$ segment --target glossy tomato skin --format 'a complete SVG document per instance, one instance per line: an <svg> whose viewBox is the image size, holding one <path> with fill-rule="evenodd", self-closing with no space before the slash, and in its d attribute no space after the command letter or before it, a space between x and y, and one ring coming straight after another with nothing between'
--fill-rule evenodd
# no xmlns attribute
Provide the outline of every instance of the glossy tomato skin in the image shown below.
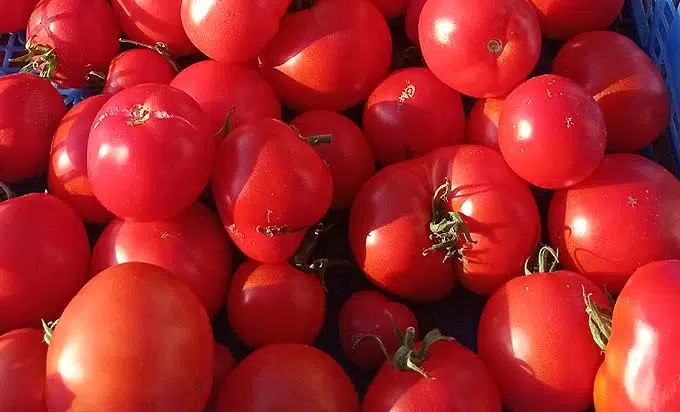
<svg viewBox="0 0 680 412"><path fill-rule="evenodd" d="M94 410L126 412L145 412L151 410L160 410L172 412L200 412L209 398L214 371L214 343L209 319L200 301L166 270L146 263L124 263L110 268L91 279L66 308L52 337L47 357L46 403L50 412L61 412L77 410Z"/></svg>
<svg viewBox="0 0 680 412"><path fill-rule="evenodd" d="M6 33L17 32L25 29L31 13L39 0L0 0L0 10L4 10L2 16L0 19L0 33Z"/></svg>
<svg viewBox="0 0 680 412"><path fill-rule="evenodd" d="M140 48L125 51L116 56L110 64L103 91L103 93L115 93L123 89L129 88L136 85L147 83L170 84L176 73L175 70L167 59L157 52L152 50Z"/></svg>
<svg viewBox="0 0 680 412"><path fill-rule="evenodd" d="M640 156L631 154L613 154L605 156L601 167L590 177L572 188L558 191L553 196L548 213L548 226L551 244L560 250L560 259L566 268L582 273L609 292L617 294L634 271L642 265L658 260L680 258L680 235L676 229L680 223L677 211L680 207L680 184L672 174L656 163Z"/></svg>
<svg viewBox="0 0 680 412"><path fill-rule="evenodd" d="M439 147L452 146L463 142L465 131L465 116L460 94L440 81L426 68L406 68L393 73L378 86L370 95L364 109L363 118L363 127L378 162L383 165L387 165L425 154Z"/></svg>
<svg viewBox="0 0 680 412"><path fill-rule="evenodd" d="M243 412L359 412L360 408L358 396L352 383L341 367L328 355L313 347L300 344L273 344L257 350L241 362L228 377L221 389L218 412L238 411Z"/></svg>
<svg viewBox="0 0 680 412"><path fill-rule="evenodd" d="M405 29L407 36L414 44L418 45L420 44L419 37L418 28L420 16L424 5L427 0L410 0L406 13L405 20Z"/></svg>
<svg viewBox="0 0 680 412"><path fill-rule="evenodd" d="M311 9L286 15L281 21L281 28L260 56L261 69L266 79L274 88L286 106L298 111L320 109L340 111L355 105L366 98L377 85L387 74L391 58L392 45L390 32L384 18L379 11L369 0L317 0Z"/></svg>
<svg viewBox="0 0 680 412"><path fill-rule="evenodd" d="M196 203L177 216L164 220L148 222L125 221L117 218L107 226L99 238L93 250L90 273L92 277L110 266L127 262L145 262L165 268L192 290L204 305L209 316L215 316L225 300L231 272L232 252L230 242L218 218L200 203Z"/></svg>
<svg viewBox="0 0 680 412"><path fill-rule="evenodd" d="M362 186L375 172L375 162L371 148L362 130L348 118L335 112L320 110L313 110L302 114L290 122L303 137L308 137L328 134L332 135L332 142L328 144L318 144L313 147L321 154L327 164L333 177L333 201L331 207L335 209L343 209L351 207L353 201Z"/></svg>
<svg viewBox="0 0 680 412"><path fill-rule="evenodd" d="M674 411L680 409L680 395L677 389L678 373L680 366L676 344L680 336L677 319L680 312L680 305L677 297L680 292L680 260L652 262L639 268L625 285L614 308L612 333L607 345L605 360L599 370L595 384L594 396L596 411L603 412Z"/></svg>
<svg viewBox="0 0 680 412"><path fill-rule="evenodd" d="M271 119L261 119L247 124L235 130L220 145L212 181L212 190L222 222L237 247L250 258L265 263L282 263L293 255L301 243L307 228L321 220L330 207L333 195L333 183L331 174L318 153L294 132L292 128L279 120Z"/></svg>
<svg viewBox="0 0 680 412"><path fill-rule="evenodd" d="M429 379L413 371L400 371L389 362L384 363L369 387L363 403L362 412L418 412L422 411L435 412L465 411L476 412L497 412L503 410L498 389L482 361L473 353L458 343L451 341L440 341L431 346L425 361L421 368L428 374Z"/></svg>
<svg viewBox="0 0 680 412"><path fill-rule="evenodd" d="M561 40L567 40L583 32L605 29L616 20L624 5L624 0L602 0L595 2L587 0L531 0L539 15L543 33L549 38Z"/></svg>
<svg viewBox="0 0 680 412"><path fill-rule="evenodd" d="M603 354L595 342L589 328L583 293L590 294L594 303L601 307L609 307L607 295L590 280L579 274L567 270L552 273L533 274L512 279L493 294L484 308L478 330L478 344L479 356L485 363L502 393L504 405L512 410L525 411L584 411L592 404L592 391L596 373L603 360Z"/></svg>
<svg viewBox="0 0 680 412"><path fill-rule="evenodd" d="M579 35L570 40L559 52L553 64L553 72L572 79L584 88L596 100L604 115L607 126L607 150L617 152L631 152L642 148L657 139L667 127L670 117L670 101L663 77L649 56L631 40L625 36L614 32L604 31L594 31Z"/></svg>
<svg viewBox="0 0 680 412"><path fill-rule="evenodd" d="M156 84L143 84L122 91L113 96L102 108L92 126L88 144L88 174L94 194L105 207L120 218L144 221L162 220L177 214L196 201L199 195L208 183L212 169L215 150L215 139L211 134L204 113L195 101L183 92L166 85Z"/></svg>
<svg viewBox="0 0 680 412"><path fill-rule="evenodd" d="M498 140L498 127L502 110L504 99L500 98L490 98L486 99L479 99L473 106L470 112L466 125L466 131L465 142L469 144L476 144L489 147L500 152Z"/></svg>
<svg viewBox="0 0 680 412"><path fill-rule="evenodd" d="M45 364L48 345L43 342L43 332L39 329L18 329L0 336L0 394L0 410L7 411L38 412L46 412L45 399Z"/></svg>
<svg viewBox="0 0 680 412"><path fill-rule="evenodd" d="M591 175L601 163L605 151L607 135L605 119L597 103L578 84L564 77L552 75L543 75L526 81L511 93L504 102L498 129L498 141L501 152L511 168L520 176L533 185L547 189L560 189L574 185Z"/></svg>
<svg viewBox="0 0 680 412"><path fill-rule="evenodd" d="M90 257L88 238L83 223L73 209L56 197L46 194L29 194L0 203L0 233L11 234L2 238L0 242L0 265L3 269L0 273L0 293L3 297L0 301L0 333L23 327L39 327L42 319L56 319L67 304L87 280L87 268Z"/></svg>
<svg viewBox="0 0 680 412"><path fill-rule="evenodd" d="M54 87L47 81L31 74L12 74L0 78L0 122L3 126L0 130L0 139L4 148L0 153L0 181L7 183L13 183L39 175L44 171L48 162L50 147L50 139L66 111L63 100Z"/></svg>
<svg viewBox="0 0 680 412"><path fill-rule="evenodd" d="M218 401L221 388L228 375L232 372L236 365L236 361L228 348L217 342L215 342L215 370L211 395L204 412L216 412L218 407Z"/></svg>
<svg viewBox="0 0 680 412"><path fill-rule="evenodd" d="M370 0L380 11L387 19L394 19L403 15L408 7L410 0Z"/></svg>
<svg viewBox="0 0 680 412"><path fill-rule="evenodd" d="M539 20L534 9L524 0L428 0L423 7L419 23L419 38L424 59L428 66L441 81L464 94L478 98L495 97L507 94L529 75L538 61L541 49L541 36Z"/></svg>

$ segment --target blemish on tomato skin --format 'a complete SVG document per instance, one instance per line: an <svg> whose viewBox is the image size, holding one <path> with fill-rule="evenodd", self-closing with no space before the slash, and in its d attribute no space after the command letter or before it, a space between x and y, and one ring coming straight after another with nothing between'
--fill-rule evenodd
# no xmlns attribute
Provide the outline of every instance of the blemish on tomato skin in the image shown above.
<svg viewBox="0 0 680 412"><path fill-rule="evenodd" d="M568 129L574 126L575 124L573 117L570 116L566 118L566 126Z"/></svg>
<svg viewBox="0 0 680 412"><path fill-rule="evenodd" d="M406 101L415 97L416 90L416 86L410 81L406 81L407 85L402 91L399 98L398 99L398 103L403 105Z"/></svg>

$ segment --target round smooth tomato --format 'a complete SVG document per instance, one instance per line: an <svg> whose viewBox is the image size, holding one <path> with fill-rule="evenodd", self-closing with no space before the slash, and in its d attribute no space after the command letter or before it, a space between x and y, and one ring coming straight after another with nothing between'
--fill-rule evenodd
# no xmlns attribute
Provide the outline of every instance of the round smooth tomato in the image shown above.
<svg viewBox="0 0 680 412"><path fill-rule="evenodd" d="M410 0L406 13L405 20L405 31L408 37L414 44L418 45L420 44L419 37L419 21L423 8L425 4L426 0Z"/></svg>
<svg viewBox="0 0 680 412"><path fill-rule="evenodd" d="M87 269L90 257L90 249L86 231L82 221L72 208L56 197L46 194L31 194L0 202L0 232L7 235L0 238L0 333L24 327L39 327L42 319L55 319L87 280Z"/></svg>
<svg viewBox="0 0 680 412"><path fill-rule="evenodd" d="M224 226L238 248L250 258L265 263L281 263L290 258L300 246L307 229L321 220L329 208L333 197L333 182L332 175L319 154L288 125L276 119L261 119L247 124L235 130L220 145L212 181L212 189L216 204Z"/></svg>
<svg viewBox="0 0 680 412"><path fill-rule="evenodd" d="M66 307L52 336L47 356L46 400L49 412L63 412L77 410L108 410L120 412L140 412L152 409L170 412L201 412L209 397L214 371L214 342L209 318L199 300L167 270L145 263L126 263L109 268L90 280Z"/></svg>
<svg viewBox="0 0 680 412"><path fill-rule="evenodd" d="M465 115L460 94L439 81L428 68L406 68L393 73L378 86L370 95L364 109L363 118L363 127L378 162L383 165L387 165L425 154L439 147L450 146L463 143L465 132Z"/></svg>
<svg viewBox="0 0 680 412"><path fill-rule="evenodd" d="M348 118L335 112L320 110L314 110L302 114L291 121L291 125L305 138L323 135L331 135L332 143L321 143L313 146L319 152L327 164L333 177L333 199L331 207L335 209L343 209L351 207L353 201L362 186L375 172L375 161L370 147L366 138L361 129Z"/></svg>
<svg viewBox="0 0 680 412"><path fill-rule="evenodd" d="M566 40L585 32L605 29L617 19L624 5L624 0L600 0L596 1L584 0L531 0L539 15L543 33L549 38L561 40Z"/></svg>
<svg viewBox="0 0 680 412"><path fill-rule="evenodd" d="M36 412L45 412L45 368L46 356L48 347L43 341L43 332L38 329L18 329L0 336L0 410L7 411Z"/></svg>
<svg viewBox="0 0 680 412"><path fill-rule="evenodd" d="M551 244L559 249L562 262L568 269L582 273L601 287L615 294L620 292L625 282L637 268L652 261L680 258L680 234L676 229L680 224L680 183L671 173L655 162L635 154L614 154L605 156L603 163L592 176L573 187L555 192L548 213L548 226Z"/></svg>
<svg viewBox="0 0 680 412"><path fill-rule="evenodd" d="M215 342L215 370L211 395L204 412L216 412L218 407L219 394L222 386L228 375L232 372L236 365L236 361L228 348L217 342Z"/></svg>
<svg viewBox="0 0 680 412"><path fill-rule="evenodd" d="M538 61L541 50L541 37L540 24L534 8L526 0L428 0L423 7L419 21L419 38L424 59L428 67L442 82L464 94L478 98L495 97L507 94L518 85L532 72Z"/></svg>
<svg viewBox="0 0 680 412"><path fill-rule="evenodd" d="M301 344L288 344L269 345L256 351L241 362L228 377L222 387L218 411L223 412L237 411L242 412L359 412L360 408L358 395L352 383L341 367L328 355L313 347Z"/></svg>
<svg viewBox="0 0 680 412"><path fill-rule="evenodd" d="M102 233L93 250L90 273L92 276L113 265L128 262L145 262L165 268L192 290L204 305L209 316L213 317L224 303L232 269L232 252L229 240L218 218L200 203L196 203L177 216L164 220L148 222L125 221L117 218L109 224Z"/></svg>
<svg viewBox="0 0 680 412"><path fill-rule="evenodd" d="M486 146L494 149L500 152L498 140L498 127L504 100L503 98L489 98L487 99L479 99L473 106L468 117L466 131L465 142L471 144L476 144Z"/></svg>
<svg viewBox="0 0 680 412"><path fill-rule="evenodd" d="M526 81L511 93L504 102L498 128L498 141L501 152L510 167L521 177L533 185L547 189L562 189L576 184L591 175L599 166L604 155L607 137L606 123L600 108L590 95L576 83L564 77L552 75L543 75Z"/></svg>
<svg viewBox="0 0 680 412"><path fill-rule="evenodd" d="M387 19L394 19L401 16L405 13L410 1L411 0L370 0L380 11Z"/></svg>
<svg viewBox="0 0 680 412"><path fill-rule="evenodd" d="M211 133L203 111L193 99L185 93L169 86L158 84L142 84L120 91L104 104L92 126L88 143L88 174L93 192L99 201L109 210L120 218L147 221L161 220L174 216L195 202L209 181L215 152L215 140Z"/></svg>
<svg viewBox="0 0 680 412"><path fill-rule="evenodd" d="M0 10L3 10L2 16L0 16L0 33L5 33L18 32L26 28L29 18L34 8L39 0L0 0Z"/></svg>
<svg viewBox="0 0 680 412"><path fill-rule="evenodd" d="M132 49L123 52L116 56L110 64L103 89L103 93L115 93L123 89L129 88L136 85L147 83L169 84L175 76L176 72L173 66L168 59L156 51L148 49Z"/></svg>
<svg viewBox="0 0 680 412"><path fill-rule="evenodd" d="M311 9L285 15L281 21L280 30L260 55L260 63L263 75L274 88L286 106L298 111L315 109L342 110L355 105L366 98L377 85L387 74L391 59L392 43L389 28L380 11L368 0L317 0Z"/></svg>
<svg viewBox="0 0 680 412"><path fill-rule="evenodd" d="M561 48L553 64L553 73L570 78L583 87L597 102L604 115L607 127L607 150L619 152L633 152L653 142L666 130L670 117L670 100L662 75L649 56L630 39L621 34L607 31L593 31L576 36Z"/></svg>
<svg viewBox="0 0 680 412"><path fill-rule="evenodd" d="M50 140L66 111L63 99L54 87L46 80L30 74L12 74L0 78L0 136L3 148L0 152L0 181L7 183L13 183L40 175L45 170L48 163L50 148Z"/></svg>

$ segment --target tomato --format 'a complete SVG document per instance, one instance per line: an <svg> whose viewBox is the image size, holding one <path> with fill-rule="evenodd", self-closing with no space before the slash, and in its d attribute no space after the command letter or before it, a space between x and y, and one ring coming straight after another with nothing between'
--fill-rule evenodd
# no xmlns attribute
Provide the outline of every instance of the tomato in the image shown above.
<svg viewBox="0 0 680 412"><path fill-rule="evenodd" d="M181 18L184 29L192 43L203 53L212 59L229 63L245 63L255 58L266 44L272 39L279 29L279 21L286 11L292 0L272 0L257 2L249 0L182 0L181 9Z"/></svg>
<svg viewBox="0 0 680 412"><path fill-rule="evenodd" d="M498 140L498 127L504 100L503 98L489 98L487 99L480 99L475 103L470 112L467 123L465 142L471 144L477 144L486 146L494 149L500 152Z"/></svg>
<svg viewBox="0 0 680 412"><path fill-rule="evenodd" d="M0 19L0 33L18 32L25 29L31 13L39 0L0 0L0 10L4 10Z"/></svg>
<svg viewBox="0 0 680 412"><path fill-rule="evenodd" d="M419 38L424 59L427 65L441 81L462 93L475 97L496 97L506 94L518 85L531 73L538 61L541 49L541 36L539 20L534 9L524 0L428 0L423 8L419 22Z"/></svg>
<svg viewBox="0 0 680 412"><path fill-rule="evenodd" d="M126 221L119 219L112 221L103 232L94 247L90 272L92 276L113 265L128 262L145 262L165 268L192 290L204 305L209 316L215 316L225 300L231 272L232 251L229 240L217 217L200 203L196 203L180 214L169 219L149 222Z"/></svg>
<svg viewBox="0 0 680 412"><path fill-rule="evenodd" d="M46 400L49 412L97 410L124 412L139 412L151 410L194 412L201 412L210 393L214 370L214 343L209 319L199 300L166 270L146 263L126 263L109 268L88 282L65 309L53 334L47 356Z"/></svg>
<svg viewBox="0 0 680 412"><path fill-rule="evenodd" d="M331 174L320 156L313 147L300 138L292 128L279 120L271 119L261 119L247 124L235 130L222 143L219 149L212 184L213 195L224 226L238 248L250 258L265 263L281 263L290 258L300 245L307 229L321 220L330 207L333 194L333 182Z"/></svg>
<svg viewBox="0 0 680 412"><path fill-rule="evenodd" d="M211 130L216 133L225 126L225 122L229 114L229 123L232 130L246 123L263 118L281 118L281 104L272 88L257 71L246 66L220 63L212 60L198 62L188 67L177 75L170 85L183 91L196 100L205 112L211 124Z"/></svg>
<svg viewBox="0 0 680 412"><path fill-rule="evenodd" d="M393 19L397 18L401 16L405 13L410 1L411 0L370 0L380 11L387 19Z"/></svg>
<svg viewBox="0 0 680 412"><path fill-rule="evenodd" d="M634 154L616 154L605 156L603 163L593 175L574 187L555 192L548 213L548 226L551 244L559 249L563 263L570 270L581 272L600 286L613 293L618 293L632 273L642 265L658 260L680 258L680 234L676 229L680 224L680 215L676 212L680 207L680 184L674 176L655 162Z"/></svg>
<svg viewBox="0 0 680 412"><path fill-rule="evenodd" d="M395 327L400 330L404 330L409 327L414 327L417 336L418 330L418 322L412 311L406 306L400 303L389 300L378 292L371 290L362 290L352 295L342 306L339 319L339 330L340 342L345 355L354 363L365 369L375 369L384 362L385 356L378 344L374 339L379 338L389 354L393 354L399 348L400 344L394 332Z"/></svg>
<svg viewBox="0 0 680 412"><path fill-rule="evenodd" d="M372 282L393 295L417 301L432 301L445 297L453 288L457 272L464 286L479 294L490 294L508 280L520 274L526 258L532 251L536 242L540 223L537 207L528 185L511 171L497 151L481 146L462 145L435 150L428 156L396 164L381 170L366 183L355 200L350 216L349 239L358 265ZM441 250L431 250L435 246Z"/></svg>
<svg viewBox="0 0 680 412"><path fill-rule="evenodd" d="M50 83L36 76L28 74L12 74L0 78L0 135L0 140L2 147L0 151L0 181L7 183L14 183L29 178L37 176L44 172L48 163L51 137L66 111L64 103L60 95Z"/></svg>
<svg viewBox="0 0 680 412"><path fill-rule="evenodd" d="M39 327L42 319L54 319L59 315L66 305L86 281L90 255L88 238L83 223L75 212L65 203L52 195L44 194L29 194L0 203L0 232L7 235L0 238L0 318L0 333L23 327Z"/></svg>
<svg viewBox="0 0 680 412"><path fill-rule="evenodd" d="M299 111L315 109L342 110L355 105L366 98L375 87L387 74L391 58L392 45L390 32L383 16L371 2L363 0L317 0L311 9L283 16L279 31L260 56L261 69L266 79L274 88L286 106Z"/></svg>
<svg viewBox="0 0 680 412"><path fill-rule="evenodd" d="M87 74L91 71L105 71L119 50L120 26L108 2L104 0L41 0L32 13L28 24L26 38L30 40L26 48L44 57L39 60L42 72L63 87L68 88L83 87L87 85ZM54 49L49 53L47 49Z"/></svg>
<svg viewBox="0 0 680 412"><path fill-rule="evenodd" d="M148 49L133 49L122 52L114 58L109 67L108 72L103 90L103 93L115 93L121 90L140 84L149 83L170 84L176 73L174 68L167 58L156 51Z"/></svg>
<svg viewBox="0 0 680 412"><path fill-rule="evenodd" d="M675 411L680 409L680 393L678 389L678 372L680 365L676 344L680 336L678 317L680 313L680 303L677 298L680 293L680 260L654 262L640 267L631 277L621 292L613 311L611 334L606 349L605 360L596 377L594 395L597 412Z"/></svg>
<svg viewBox="0 0 680 412"><path fill-rule="evenodd" d="M246 412L359 412L359 401L357 393L350 380L340 366L328 355L310 346L299 344L273 344L257 350L240 363L228 377L222 388L219 404L218 412L229 412L233 411Z"/></svg>
<svg viewBox="0 0 680 412"><path fill-rule="evenodd" d="M47 346L42 342L43 334L40 329L18 329L0 336L0 410L7 411L36 412L45 412L45 365Z"/></svg>
<svg viewBox="0 0 680 412"><path fill-rule="evenodd" d="M122 91L112 97L101 109L92 127L88 144L88 174L94 194L105 207L120 218L144 221L162 220L176 215L195 201L208 183L212 169L215 150L215 140L211 133L203 112L196 102L183 92L166 85L154 84L143 84Z"/></svg>
<svg viewBox="0 0 680 412"><path fill-rule="evenodd" d="M623 35L614 32L596 31L578 35L568 42L559 52L553 64L553 72L572 79L584 88L598 103L604 115L607 126L607 150L612 151L620 151L631 152L642 148L657 139L667 128L670 117L670 101L663 77L649 56L631 40Z"/></svg>
<svg viewBox="0 0 680 412"><path fill-rule="evenodd" d="M562 40L566 40L584 32L595 30L605 29L617 19L624 5L624 0L599 0L595 2L588 0L531 0L539 14L543 33L550 38Z"/></svg>
<svg viewBox="0 0 680 412"><path fill-rule="evenodd" d="M498 141L501 152L511 168L520 176L533 185L547 189L562 189L576 184L591 175L600 164L604 155L607 136L606 124L602 112L592 97L576 83L564 77L552 75L543 75L529 80L513 91L504 102L498 128Z"/></svg>
<svg viewBox="0 0 680 412"><path fill-rule="evenodd" d="M405 20L405 29L407 36L415 45L420 45L418 29L420 16L426 0L410 0L406 13Z"/></svg>
<svg viewBox="0 0 680 412"><path fill-rule="evenodd" d="M439 147L450 146L463 143L465 131L465 116L460 94L441 82L427 68L408 68L393 73L377 87L369 97L364 109L363 118L363 127L378 162L384 166L427 153Z"/></svg>
<svg viewBox="0 0 680 412"><path fill-rule="evenodd" d="M69 204L80 216L85 222L97 224L107 224L112 218L112 214L101 205L92 192L87 174L87 145L91 126L101 108L109 99L110 95L99 95L88 98L74 106L61 121L52 139L50 158L48 165L48 189L50 193Z"/></svg>
<svg viewBox="0 0 680 412"><path fill-rule="evenodd" d="M351 207L352 202L363 185L375 172L375 163L371 149L363 132L348 118L335 112L318 110L303 113L292 121L291 125L295 127L302 136L309 137L329 134L333 137L331 144L319 144L314 146L326 162L333 177L333 199L331 207L335 209L343 209Z"/></svg>
<svg viewBox="0 0 680 412"><path fill-rule="evenodd" d="M232 372L236 365L236 361L228 348L215 341L215 371L211 395L204 412L216 412L218 407L218 401L221 388L228 375Z"/></svg>

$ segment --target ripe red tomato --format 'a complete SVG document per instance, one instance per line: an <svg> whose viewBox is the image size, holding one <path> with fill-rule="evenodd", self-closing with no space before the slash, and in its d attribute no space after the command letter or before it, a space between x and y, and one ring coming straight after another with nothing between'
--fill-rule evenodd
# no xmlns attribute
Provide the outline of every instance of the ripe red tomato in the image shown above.
<svg viewBox="0 0 680 412"><path fill-rule="evenodd" d="M501 152L511 168L520 176L533 185L547 189L562 189L576 184L591 175L601 163L605 150L607 136L606 123L601 110L591 96L576 83L564 77L552 75L543 75L526 81L511 93L504 102L498 129L498 141Z"/></svg>
<svg viewBox="0 0 680 412"><path fill-rule="evenodd" d="M41 0L32 12L27 28L26 38L30 40L31 45L37 47L38 54L45 55L46 50L40 50L42 45L55 51L43 57L44 62L41 66L41 70L62 87L71 88L83 87L87 85L87 74L91 71L105 71L119 50L120 26L107 0ZM53 66L50 70L47 66Z"/></svg>
<svg viewBox="0 0 680 412"><path fill-rule="evenodd" d="M279 29L279 21L286 11L292 0L269 0L265 2L246 0L182 0L181 9L181 18L184 29L192 43L203 53L213 59L228 63L246 63L255 58L266 44L272 39Z"/></svg>
<svg viewBox="0 0 680 412"><path fill-rule="evenodd" d="M214 371L214 342L209 318L199 300L166 270L146 263L126 263L109 268L88 282L65 309L53 334L47 356L46 395L48 410L54 412L95 410L125 412L156 410L171 412L200 412L209 398Z"/></svg>
<svg viewBox="0 0 680 412"><path fill-rule="evenodd" d="M339 330L340 342L345 355L355 364L366 369L375 369L385 361L385 356L377 342L371 338L362 338L370 335L379 338L390 356L399 348L400 344L394 331L395 327L401 330L405 330L409 327L413 327L418 335L418 322L412 311L406 306L400 303L389 300L378 292L371 290L363 290L352 295L343 305L339 317Z"/></svg>
<svg viewBox="0 0 680 412"><path fill-rule="evenodd" d="M212 169L215 150L215 139L211 134L204 113L195 101L183 92L166 85L156 84L143 84L122 91L113 96L101 109L92 127L88 144L88 174L94 194L105 207L119 217L144 221L162 220L174 216L193 203L208 183Z"/></svg>
<svg viewBox="0 0 680 412"><path fill-rule="evenodd" d="M154 50L146 49L132 49L123 52L114 58L109 67L108 72L103 90L103 93L115 93L123 89L129 88L136 85L148 83L170 84L176 73L174 68L167 58Z"/></svg>
<svg viewBox="0 0 680 412"><path fill-rule="evenodd" d="M631 152L642 148L657 139L668 126L670 115L670 101L663 77L649 56L630 39L618 33L605 31L597 31L580 34L569 41L559 52L553 64L553 73L572 79L584 88L598 103L604 115L607 126L607 149L611 151L620 151Z"/></svg>
<svg viewBox="0 0 680 412"><path fill-rule="evenodd" d="M480 99L475 103L470 112L467 122L465 143L476 144L486 146L494 149L500 152L498 140L498 127L504 100L503 98L490 98L486 99Z"/></svg>
<svg viewBox="0 0 680 412"><path fill-rule="evenodd" d="M80 216L86 223L106 224L113 218L112 214L101 205L92 192L87 174L87 147L91 125L100 109L109 99L110 95L98 95L89 98L79 103L70 110L60 123L52 139L50 158L48 166L48 188L49 192L69 204Z"/></svg>
<svg viewBox="0 0 680 412"><path fill-rule="evenodd" d="M7 235L0 237L0 318L0 333L24 327L39 327L42 319L56 319L67 304L87 280L87 268L90 257L88 237L83 224L78 216L67 204L55 197L47 194L29 194L0 203L0 232Z"/></svg>
<svg viewBox="0 0 680 412"><path fill-rule="evenodd" d="M537 207L528 185L511 171L498 152L482 146L462 145L435 150L428 156L393 165L380 171L365 184L355 200L350 217L349 238L357 263L371 281L391 294L416 301L434 301L446 296L454 286L456 273L467 288L479 294L490 294L508 280L519 275L537 240L540 222ZM428 253L435 243L441 250ZM470 231L470 239L466 239L465 226ZM450 186L447 192L445 184L448 180ZM433 217L433 205L437 211Z"/></svg>
<svg viewBox="0 0 680 412"><path fill-rule="evenodd" d="M407 36L414 44L418 45L420 44L418 31L419 21L422 11L424 5L427 0L410 0L406 13L405 20L405 29Z"/></svg>
<svg viewBox="0 0 680 412"><path fill-rule="evenodd" d="M93 276L110 266L127 262L143 262L153 264L166 269L192 290L204 305L209 316L214 316L224 303L231 273L232 253L229 240L217 217L200 203L196 203L180 214L169 219L149 222L139 222L116 219L109 224L98 239L93 251L90 274Z"/></svg>
<svg viewBox="0 0 680 412"><path fill-rule="evenodd" d="M219 395L222 386L228 375L232 372L236 365L236 361L228 348L215 341L215 371L211 395L204 412L217 412Z"/></svg>
<svg viewBox="0 0 680 412"><path fill-rule="evenodd" d="M50 147L50 140L66 111L62 98L56 90L49 82L36 76L28 74L12 74L0 78L0 135L0 144L2 148L0 152L0 181L7 183L13 183L39 175L44 172L48 163Z"/></svg>
<svg viewBox="0 0 680 412"><path fill-rule="evenodd" d="M654 262L640 267L631 277L621 292L613 311L611 335L607 345L605 359L597 375L594 392L595 406L598 412L680 411L680 393L678 389L678 371L680 367L680 359L677 354L677 343L680 336L678 317L680 313L680 303L677 298L680 293L680 260Z"/></svg>
<svg viewBox="0 0 680 412"><path fill-rule="evenodd" d="M451 87L465 94L478 98L500 96L508 93L525 79L534 68L540 55L541 47L540 23L533 7L524 0L428 0L423 8L419 22L419 37L424 59L428 66L439 79Z"/></svg>
<svg viewBox="0 0 680 412"><path fill-rule="evenodd" d="M218 412L296 412L300 411L311 412L359 412L360 408L358 396L352 383L343 370L331 357L313 347L300 344L273 344L257 350L240 363L228 377L223 386L219 402Z"/></svg>
<svg viewBox="0 0 680 412"><path fill-rule="evenodd" d="M384 18L371 2L363 0L317 0L311 9L283 16L279 31L259 57L263 74L287 106L298 111L315 109L342 110L355 105L366 98L374 88L387 74L391 58L392 45L390 32Z"/></svg>
<svg viewBox="0 0 680 412"><path fill-rule="evenodd" d="M39 0L0 0L0 10L3 10L2 16L0 16L0 33L5 33L18 32L26 28L30 15Z"/></svg>
<svg viewBox="0 0 680 412"><path fill-rule="evenodd" d="M590 177L572 188L555 192L547 215L551 244L560 250L562 262L570 270L581 272L600 286L613 293L618 293L632 273L642 265L659 260L680 258L680 234L676 229L680 224L680 184L674 176L655 162L634 154L606 155L600 168Z"/></svg>
<svg viewBox="0 0 680 412"><path fill-rule="evenodd" d="M539 14L543 33L550 38L562 40L566 40L584 32L605 29L616 20L624 5L624 0L600 0L596 1L586 0L531 0Z"/></svg>
<svg viewBox="0 0 680 412"><path fill-rule="evenodd" d="M319 110L304 113L291 121L291 125L295 127L303 137L310 137L328 134L332 135L332 142L314 146L326 162L333 177L333 199L331 207L335 209L343 209L351 207L352 202L363 185L375 172L375 163L371 149L365 136L359 127L346 117L335 112Z"/></svg>
<svg viewBox="0 0 680 412"><path fill-rule="evenodd" d="M43 332L38 329L18 329L0 336L0 410L7 411L36 412L45 412L45 365L48 346L43 342Z"/></svg>
<svg viewBox="0 0 680 412"><path fill-rule="evenodd" d="M372 92L365 106L363 116L363 127L378 162L383 165L387 165L425 154L439 147L450 146L463 143L465 131L465 116L460 94L442 83L427 68L408 68L393 73Z"/></svg>
<svg viewBox="0 0 680 412"><path fill-rule="evenodd" d="M380 11L387 19L394 19L402 16L405 12L409 4L410 0L370 0Z"/></svg>
<svg viewBox="0 0 680 412"><path fill-rule="evenodd" d="M321 220L330 207L333 194L333 181L330 172L315 149L299 137L291 127L276 119L262 119L247 124L235 130L222 143L219 149L212 184L215 201L224 225L235 244L250 258L265 263L281 263L290 258L299 247L307 229Z"/></svg>

